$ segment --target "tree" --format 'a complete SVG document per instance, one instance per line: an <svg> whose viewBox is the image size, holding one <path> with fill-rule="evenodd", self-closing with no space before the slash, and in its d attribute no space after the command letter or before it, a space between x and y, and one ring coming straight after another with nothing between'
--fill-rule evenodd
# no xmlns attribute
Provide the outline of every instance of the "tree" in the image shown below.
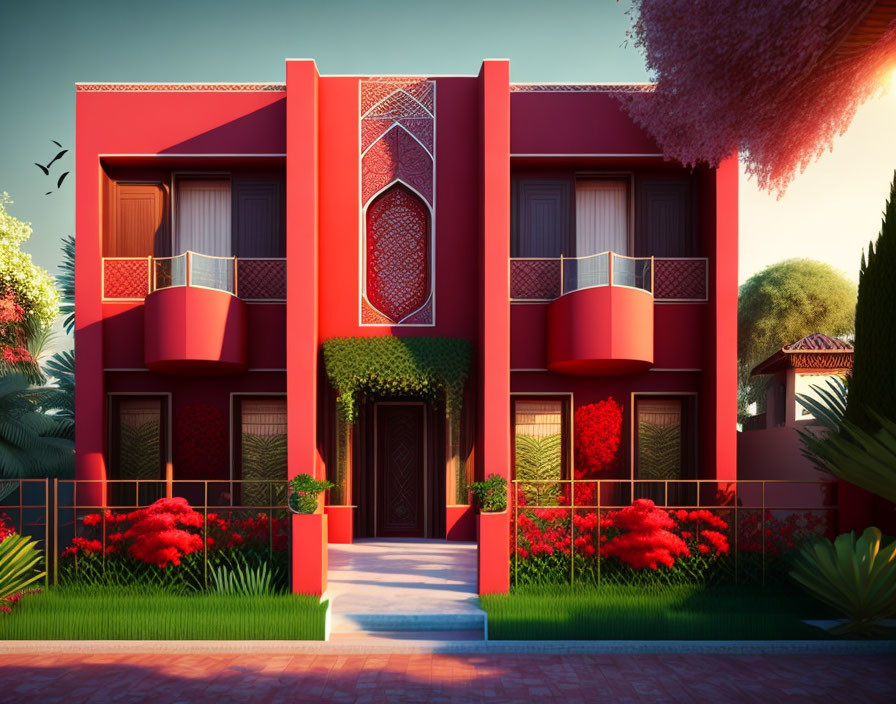
<svg viewBox="0 0 896 704"><path fill-rule="evenodd" d="M689 165L705 162L712 166L740 151L748 174L756 175L760 186L782 193L797 172L830 148L834 137L846 131L858 107L885 86L896 52L896 11L887 0L762 0L751 2L713 2L709 0L633 0L635 45L644 50L648 70L655 76L656 86L619 96L627 110L657 141L667 157Z"/></svg>
<svg viewBox="0 0 896 704"><path fill-rule="evenodd" d="M740 287L738 305L738 395L742 414L751 402L763 403L764 383L757 384L751 381L749 374L753 367L777 350L810 334L819 333L835 336L842 336L853 332L856 298L856 287L832 266L812 260L801 259L784 261L773 265L754 275Z"/></svg>
<svg viewBox="0 0 896 704"><path fill-rule="evenodd" d="M868 415L866 409L871 408L888 419L896 421L896 311L896 174L895 173L885 208L880 233L875 244L869 243L867 258L863 255L860 270L855 322L855 344L854 363L845 418L869 431L879 426Z"/></svg>
<svg viewBox="0 0 896 704"><path fill-rule="evenodd" d="M15 373L0 377L0 477L8 479L54 477L66 478L74 475L74 420L56 415L55 410L66 403L58 389L50 387L32 387L24 376ZM16 489L16 484L0 480L0 499Z"/></svg>
<svg viewBox="0 0 896 704"><path fill-rule="evenodd" d="M12 293L17 304L23 309L24 317L42 328L49 328L54 322L59 310L59 295L53 278L42 268L34 264L30 255L22 251L21 246L31 237L32 229L29 223L18 220L6 211L6 205L12 202L5 192L0 195L0 297Z"/></svg>

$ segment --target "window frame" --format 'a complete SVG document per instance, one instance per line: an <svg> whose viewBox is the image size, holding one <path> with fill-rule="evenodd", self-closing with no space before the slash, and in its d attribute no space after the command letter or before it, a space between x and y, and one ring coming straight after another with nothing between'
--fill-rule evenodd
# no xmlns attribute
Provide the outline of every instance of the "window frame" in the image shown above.
<svg viewBox="0 0 896 704"><path fill-rule="evenodd" d="M574 479L573 454L574 431L573 420L574 396L573 392L510 392L510 475L511 481L516 480L516 401L561 401L561 468L560 481Z"/></svg>
<svg viewBox="0 0 896 704"><path fill-rule="evenodd" d="M627 252L617 252L623 256L634 256L635 246L635 205L634 201L635 175L632 171L583 171L575 171L573 178L574 183L571 195L572 202L571 209L573 214L572 237L576 252L574 256L579 257L578 248L578 235L576 223L577 217L577 199L578 185L580 181L620 181L625 183L626 191L626 231Z"/></svg>
<svg viewBox="0 0 896 704"><path fill-rule="evenodd" d="M115 430L121 427L121 415L116 416L116 401L122 398L140 399L145 398L160 398L161 420L160 426L162 433L159 461L160 465L164 464L164 468L159 479L170 486L174 478L174 466L171 459L172 426L171 411L171 391L108 391L106 397L106 478L118 480L122 478L121 473L116 466L113 471L115 454L112 443L116 440ZM119 448L121 433L119 429L118 436ZM114 470L116 476L112 476Z"/></svg>

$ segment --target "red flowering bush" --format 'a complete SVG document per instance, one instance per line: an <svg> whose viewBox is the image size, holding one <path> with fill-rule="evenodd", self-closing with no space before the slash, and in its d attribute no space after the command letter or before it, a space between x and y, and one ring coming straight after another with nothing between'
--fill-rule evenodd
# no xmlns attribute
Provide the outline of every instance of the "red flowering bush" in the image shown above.
<svg viewBox="0 0 896 704"><path fill-rule="evenodd" d="M799 549L802 544L819 537L823 537L833 532L826 519L816 512L797 513L793 512L781 517L781 512L766 510L764 515L759 511L750 512L738 521L738 552L743 553L763 553L771 557L779 557Z"/></svg>
<svg viewBox="0 0 896 704"><path fill-rule="evenodd" d="M163 568L169 563L179 566L181 557L202 549L203 545L202 537L188 528L202 528L204 523L202 515L191 508L185 499L178 497L160 499L147 508L138 510L129 514L128 519L132 524L123 537L134 542L128 548L129 554L141 561Z"/></svg>
<svg viewBox="0 0 896 704"><path fill-rule="evenodd" d="M518 497L517 525L513 527L517 583L566 582L573 574L576 580L592 581L598 578L598 561L604 578L620 582L632 581L638 572L666 570L663 580L672 579L683 582L703 581L718 559L729 554L728 522L707 509L670 511L658 507L649 499L637 499L631 506L599 516L597 510L587 509L572 510L563 506L544 508L526 508L524 497ZM595 483L584 482L575 488L576 504L592 502ZM570 504L565 493L560 503Z"/></svg>
<svg viewBox="0 0 896 704"><path fill-rule="evenodd" d="M7 537L16 533L15 527L13 521L7 514L0 514L0 543L2 543Z"/></svg>
<svg viewBox="0 0 896 704"><path fill-rule="evenodd" d="M579 407L574 413L574 441L575 479L591 478L614 471L618 464L617 454L619 449L622 430L622 407L611 397L603 401Z"/></svg>
<svg viewBox="0 0 896 704"><path fill-rule="evenodd" d="M660 563L671 569L674 565L676 556L690 556L690 551L682 538L669 530L677 527L676 523L665 510L655 507L653 501L646 499L638 499L632 505L612 514L605 519L603 528L613 529L614 535L601 546L601 556L614 557L635 569L642 569L646 567L656 570Z"/></svg>
<svg viewBox="0 0 896 704"><path fill-rule="evenodd" d="M64 581L103 583L110 581L128 584L146 579L156 584L160 580L191 591L205 588L202 560L209 559L209 569L219 564L256 566L263 562L271 563L278 580L286 580L286 555L289 543L289 517L270 517L266 512L247 517L229 509L227 514L212 512L207 514L207 520L183 498L164 498L145 508L123 513L102 512L85 515L82 519L85 534L74 538L70 546L63 551L60 569Z"/></svg>
<svg viewBox="0 0 896 704"><path fill-rule="evenodd" d="M12 291L8 291L0 297L0 369L5 369L11 372L23 371L22 366L31 367L35 365L35 359L25 346L26 336L23 326L25 315L25 310L17 301L15 295Z"/></svg>

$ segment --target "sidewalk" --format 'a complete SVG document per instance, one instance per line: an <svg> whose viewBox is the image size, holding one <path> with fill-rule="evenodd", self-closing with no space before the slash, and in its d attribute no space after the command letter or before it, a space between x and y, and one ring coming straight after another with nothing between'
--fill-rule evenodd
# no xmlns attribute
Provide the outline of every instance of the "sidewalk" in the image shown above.
<svg viewBox="0 0 896 704"><path fill-rule="evenodd" d="M38 701L42 704L92 702L189 702L194 703L315 701L320 702L452 702L575 703L601 701L616 704L631 702L816 702L825 700L871 704L891 702L896 680L893 655L755 655L743 656L699 654L633 655L528 655L372 654L367 655L239 653L219 654L61 653L40 652L7 654L0 659L0 701Z"/></svg>

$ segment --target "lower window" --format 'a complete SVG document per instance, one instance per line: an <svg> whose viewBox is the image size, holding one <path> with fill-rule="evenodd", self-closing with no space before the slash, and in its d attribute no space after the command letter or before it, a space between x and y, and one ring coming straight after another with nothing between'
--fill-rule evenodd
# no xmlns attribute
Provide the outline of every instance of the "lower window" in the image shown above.
<svg viewBox="0 0 896 704"><path fill-rule="evenodd" d="M287 414L285 397L238 397L234 401L234 479L239 480L234 487L234 504L250 507L284 506L286 502L287 458Z"/></svg>
<svg viewBox="0 0 896 704"><path fill-rule="evenodd" d="M135 480L124 482L113 482L110 487L110 500L113 504L126 506L149 503L165 495L164 482L167 478L168 456L168 396L137 396L111 395L110 400L109 464L108 477L114 480Z"/></svg>
<svg viewBox="0 0 896 704"><path fill-rule="evenodd" d="M514 478L520 481L519 487L529 504L554 504L562 488L560 480L568 478L568 400L564 398L513 398L513 456Z"/></svg>
<svg viewBox="0 0 896 704"><path fill-rule="evenodd" d="M696 502L696 490L693 484L680 483L675 480L696 479L695 448L694 396L651 396L635 398L635 429L634 480L651 480L636 485L636 498L649 498L659 505L689 505Z"/></svg>

